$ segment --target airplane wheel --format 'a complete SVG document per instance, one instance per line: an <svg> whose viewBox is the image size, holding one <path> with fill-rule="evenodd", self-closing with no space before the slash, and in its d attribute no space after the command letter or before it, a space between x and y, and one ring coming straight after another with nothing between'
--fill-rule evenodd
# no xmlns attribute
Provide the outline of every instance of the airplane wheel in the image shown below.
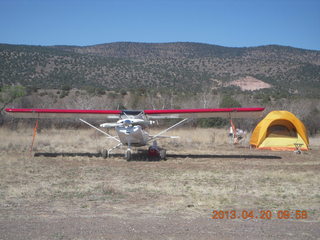
<svg viewBox="0 0 320 240"><path fill-rule="evenodd" d="M160 159L162 160L166 160L166 151L167 150L163 149L161 150L160 151Z"/></svg>
<svg viewBox="0 0 320 240"><path fill-rule="evenodd" d="M105 149L103 149L101 155L102 153L102 156L105 160L108 156L108 151Z"/></svg>
<svg viewBox="0 0 320 240"><path fill-rule="evenodd" d="M127 161L131 161L132 159L132 154L131 150L127 150L127 153L126 151L125 157Z"/></svg>

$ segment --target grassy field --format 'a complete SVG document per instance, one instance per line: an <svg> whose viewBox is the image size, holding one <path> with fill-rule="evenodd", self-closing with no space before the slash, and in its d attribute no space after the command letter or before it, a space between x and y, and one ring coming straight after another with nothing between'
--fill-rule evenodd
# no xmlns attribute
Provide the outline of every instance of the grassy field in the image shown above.
<svg viewBox="0 0 320 240"><path fill-rule="evenodd" d="M319 221L320 195L320 174L319 143L318 139L312 139L313 149L300 155L289 152L274 152L251 150L247 147L248 139L238 146L230 145L226 130L216 129L183 129L172 131L173 135L181 136L180 139L164 140L162 146L167 148L168 161L152 162L137 159L127 163L119 154L109 159L102 159L99 155L100 148L114 144L93 130L69 130L43 129L36 139L34 149L36 156L31 156L29 151L32 138L32 129L21 129L16 130L0 129L0 151L0 205L2 217L25 218L36 215L46 216L61 215L110 215L119 216L134 215L139 216L143 215L164 216L168 214L174 214L189 218L200 216L210 217L212 210L244 210L248 209L259 210L307 210L311 220ZM119 149L116 153L122 153Z"/></svg>

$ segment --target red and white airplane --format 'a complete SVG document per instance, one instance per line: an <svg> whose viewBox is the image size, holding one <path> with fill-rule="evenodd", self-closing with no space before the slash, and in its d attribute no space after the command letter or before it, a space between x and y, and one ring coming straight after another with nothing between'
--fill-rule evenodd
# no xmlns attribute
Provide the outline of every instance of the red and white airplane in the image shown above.
<svg viewBox="0 0 320 240"><path fill-rule="evenodd" d="M152 110L87 110L65 109L22 109L8 108L4 110L9 114L15 117L28 118L78 118L84 123L102 133L117 143L114 147L101 151L104 158L109 157L111 151L122 146L127 146L125 153L125 157L128 161L131 160L132 154L132 147L136 147L145 146L152 142L154 143L149 147L148 154L152 156L156 156L163 159L167 156L165 150L158 147L156 140L160 138L176 138L173 136L163 136L163 134L176 127L186 122L190 119L197 118L210 118L219 117L232 119L237 118L260 118L265 108L231 108L209 109L186 109ZM160 119L182 119L182 120L155 135L151 135L145 130L148 126L153 124ZM101 123L99 127L106 128L114 127L118 136L112 136L82 119L82 118L89 119L112 119L118 121L111 123Z"/></svg>

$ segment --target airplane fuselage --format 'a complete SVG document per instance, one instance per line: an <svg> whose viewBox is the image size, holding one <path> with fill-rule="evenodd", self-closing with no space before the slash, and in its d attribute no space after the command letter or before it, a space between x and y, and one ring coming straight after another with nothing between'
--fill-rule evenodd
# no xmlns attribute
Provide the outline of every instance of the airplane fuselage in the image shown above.
<svg viewBox="0 0 320 240"><path fill-rule="evenodd" d="M145 131L144 131L140 125L136 125L132 126L119 126L115 127L115 129L118 135L119 139L123 145L134 146L143 146L147 145L147 142L150 138L149 134Z"/></svg>

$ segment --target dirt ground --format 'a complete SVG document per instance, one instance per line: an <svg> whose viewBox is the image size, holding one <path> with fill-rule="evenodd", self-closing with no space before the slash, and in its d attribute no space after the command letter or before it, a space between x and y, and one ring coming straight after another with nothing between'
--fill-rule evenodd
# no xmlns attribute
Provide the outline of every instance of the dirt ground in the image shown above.
<svg viewBox="0 0 320 240"><path fill-rule="evenodd" d="M320 176L319 139L312 139L312 150L299 155L292 152L275 152L250 150L245 142L236 147L229 144L224 131L194 129L191 137L190 130L182 130L173 133L184 137L179 140L164 141L163 145L168 151L167 161L148 161L136 153L132 162L124 161L121 151L117 151L111 159L102 159L98 149L105 145L105 139L91 131L43 130L37 137L34 149L34 156L30 155L29 149L32 137L32 130L13 131L8 129L0 129L0 239L217 239L319 239L320 233ZM215 216L214 211L224 211L224 215ZM283 211L291 214L287 219L283 219ZM236 213L235 219L231 219L231 213ZM263 214L268 213L269 219Z"/></svg>

